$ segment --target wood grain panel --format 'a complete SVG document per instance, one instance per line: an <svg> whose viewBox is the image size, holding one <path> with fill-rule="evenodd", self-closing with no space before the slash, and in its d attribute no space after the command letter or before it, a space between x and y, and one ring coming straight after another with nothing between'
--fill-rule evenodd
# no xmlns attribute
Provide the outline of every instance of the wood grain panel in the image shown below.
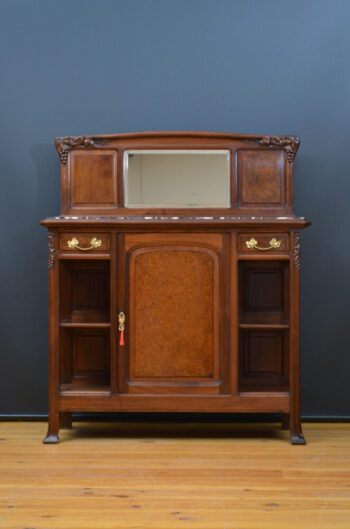
<svg viewBox="0 0 350 529"><path fill-rule="evenodd" d="M289 292L288 288L289 268L289 263L284 261L240 261L239 266L240 304L240 323L252 323L261 324L265 323L276 324L288 323L289 313Z"/></svg>
<svg viewBox="0 0 350 529"><path fill-rule="evenodd" d="M109 384L110 376L110 333L109 329L70 328L60 328L60 355L59 359L60 367L60 388L73 390L78 388L85 389L101 385L105 386Z"/></svg>
<svg viewBox="0 0 350 529"><path fill-rule="evenodd" d="M73 351L72 374L73 377L88 377L102 375L106 375L108 370L109 356L109 350L108 335L104 332L100 332L93 330L87 330L77 330L74 332L73 343Z"/></svg>
<svg viewBox="0 0 350 529"><path fill-rule="evenodd" d="M245 276L245 310L248 312L280 312L283 308L283 279L281 269L270 270L262 269L247 269Z"/></svg>
<svg viewBox="0 0 350 529"><path fill-rule="evenodd" d="M215 254L199 248L172 247L166 248L141 249L134 253L131 266L131 275L134 285L135 299L131 300L134 305L134 343L133 374L135 378L172 377L212 377L214 369L213 346L213 326L214 322L213 305L213 282Z"/></svg>
<svg viewBox="0 0 350 529"><path fill-rule="evenodd" d="M92 323L110 323L110 276L109 261L87 260L81 260L65 260L60 262L59 271L60 290L59 301L59 305L60 323L67 322Z"/></svg>
<svg viewBox="0 0 350 529"><path fill-rule="evenodd" d="M240 387L243 392L245 387L249 387L254 391L265 390L286 390L288 386L289 356L288 347L288 330L249 330L245 329L240 331Z"/></svg>
<svg viewBox="0 0 350 529"><path fill-rule="evenodd" d="M281 375L282 367L282 352L283 348L282 343L282 336L280 332L268 332L264 333L254 332L245 335L244 353L245 359L243 371L245 376L257 376L269 374Z"/></svg>
<svg viewBox="0 0 350 529"><path fill-rule="evenodd" d="M89 312L108 312L109 306L109 279L105 267L94 267L82 266L83 263L79 263L79 265L74 268L72 280L72 313Z"/></svg>
<svg viewBox="0 0 350 529"><path fill-rule="evenodd" d="M268 150L264 151L252 150L241 150L237 152L237 171L238 193L238 201L240 206L258 206L263 204L265 206L281 206L284 202L284 155L283 151L277 150Z"/></svg>
<svg viewBox="0 0 350 529"><path fill-rule="evenodd" d="M115 205L117 200L117 156L115 151L110 150L102 152L75 151L71 153L70 162L70 199L71 207L85 207L90 208L95 206L100 207L104 206L109 207Z"/></svg>

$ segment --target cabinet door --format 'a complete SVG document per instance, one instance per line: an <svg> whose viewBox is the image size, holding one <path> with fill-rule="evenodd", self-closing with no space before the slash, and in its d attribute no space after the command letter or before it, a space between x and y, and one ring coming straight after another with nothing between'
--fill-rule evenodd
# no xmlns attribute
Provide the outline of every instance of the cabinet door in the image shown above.
<svg viewBox="0 0 350 529"><path fill-rule="evenodd" d="M143 234L121 234L119 252L119 310L126 314L124 345L119 345L119 390L124 393L218 394L228 391L228 351L224 349L228 331L226 294L223 289L228 273L227 261L228 253L227 236L222 234L155 233ZM224 341L224 327L227 335Z"/></svg>

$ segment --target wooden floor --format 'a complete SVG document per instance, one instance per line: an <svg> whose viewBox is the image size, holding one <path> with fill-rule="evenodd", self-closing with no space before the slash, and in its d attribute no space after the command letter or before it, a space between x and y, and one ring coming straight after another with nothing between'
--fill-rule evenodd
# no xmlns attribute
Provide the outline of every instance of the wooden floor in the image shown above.
<svg viewBox="0 0 350 529"><path fill-rule="evenodd" d="M350 528L350 424L304 424L304 433L308 442L307 446L290 446L287 433L279 431L279 425L197 424L103 423L75 423L74 429L61 431L61 443L57 445L41 445L46 428L45 423L0 423L0 528L44 529L117 529L165 529L169 528L228 529Z"/></svg>

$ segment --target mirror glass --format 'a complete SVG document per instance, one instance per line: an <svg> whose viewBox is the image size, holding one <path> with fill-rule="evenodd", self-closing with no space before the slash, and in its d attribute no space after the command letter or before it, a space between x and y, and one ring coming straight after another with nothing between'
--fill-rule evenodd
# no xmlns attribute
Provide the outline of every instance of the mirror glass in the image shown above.
<svg viewBox="0 0 350 529"><path fill-rule="evenodd" d="M166 207L170 208L223 207L230 207L230 150L129 150L125 151L124 160L125 206L131 208L147 208Z"/></svg>

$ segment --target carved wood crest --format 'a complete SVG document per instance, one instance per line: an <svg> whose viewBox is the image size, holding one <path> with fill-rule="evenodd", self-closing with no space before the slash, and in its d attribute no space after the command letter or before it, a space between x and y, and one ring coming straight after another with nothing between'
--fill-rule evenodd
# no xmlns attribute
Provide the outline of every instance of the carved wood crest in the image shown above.
<svg viewBox="0 0 350 529"><path fill-rule="evenodd" d="M294 162L296 154L300 144L300 139L296 136L261 136L253 140L252 143L256 143L265 146L270 147L274 146L284 148L287 154L287 158L289 163Z"/></svg>
<svg viewBox="0 0 350 529"><path fill-rule="evenodd" d="M68 159L68 153L75 147L89 149L97 148L108 145L109 141L113 141L114 135L107 136L109 137L96 136L59 137L55 139L55 144L62 163L65 165ZM278 147L283 148L286 152L289 163L293 163L300 144L300 139L296 136L246 136L242 135L241 137L243 141L268 147ZM239 138L239 135L233 135L233 137ZM172 133L164 133L168 135Z"/></svg>
<svg viewBox="0 0 350 529"><path fill-rule="evenodd" d="M106 142L99 138L82 136L80 137L60 138L56 138L55 142L56 148L60 157L61 161L64 165L67 163L69 153L72 148L77 147L85 148L89 149L94 148L98 148L106 144Z"/></svg>

